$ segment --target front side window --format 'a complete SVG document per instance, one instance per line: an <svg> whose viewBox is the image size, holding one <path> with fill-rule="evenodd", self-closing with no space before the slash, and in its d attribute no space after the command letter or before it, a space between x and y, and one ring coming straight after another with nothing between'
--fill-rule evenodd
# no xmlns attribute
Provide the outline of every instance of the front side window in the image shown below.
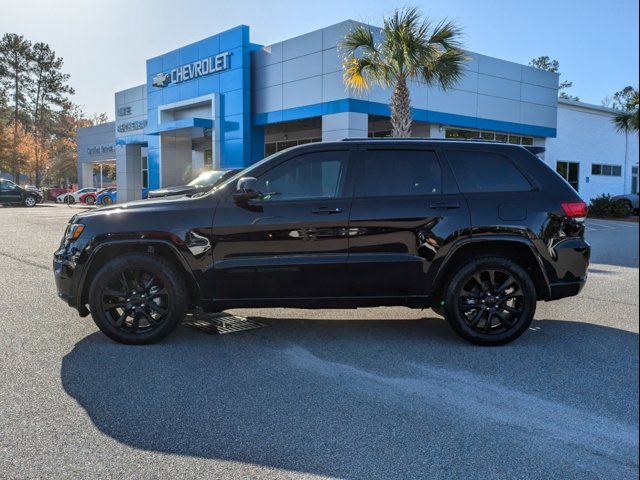
<svg viewBox="0 0 640 480"><path fill-rule="evenodd" d="M356 197L379 197L425 195L437 194L441 192L441 182L442 173L435 152L422 150L377 149L366 151L363 170L356 182Z"/></svg>
<svg viewBox="0 0 640 480"><path fill-rule="evenodd" d="M0 190L3 191L11 191L17 188L17 185L11 181L7 180L3 180L1 181L0 182Z"/></svg>
<svg viewBox="0 0 640 480"><path fill-rule="evenodd" d="M325 199L336 198L341 195L346 175L347 160L349 154L347 150L342 151L326 151L306 153L288 160L265 173L258 178L258 188L263 195L263 200L274 201L309 199Z"/></svg>
<svg viewBox="0 0 640 480"><path fill-rule="evenodd" d="M446 153L461 191L467 193L531 191L532 186L523 175L507 157L502 155L488 152L460 151L446 151Z"/></svg>

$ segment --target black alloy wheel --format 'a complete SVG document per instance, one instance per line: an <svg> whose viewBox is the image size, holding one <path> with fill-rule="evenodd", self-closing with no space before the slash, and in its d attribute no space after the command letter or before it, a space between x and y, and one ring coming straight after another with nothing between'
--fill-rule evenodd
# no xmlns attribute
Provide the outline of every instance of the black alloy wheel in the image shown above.
<svg viewBox="0 0 640 480"><path fill-rule="evenodd" d="M186 312L187 295L185 286L182 278L172 265L162 259L148 255L135 253L121 256L105 265L94 277L90 291L90 310L97 325L107 336L121 343L134 344L154 343L165 337L180 323Z"/></svg>
<svg viewBox="0 0 640 480"><path fill-rule="evenodd" d="M447 291L447 298L445 306L445 314L455 331L470 342L485 345L497 345L507 343L520 336L529 327L535 312L536 297L534 284L528 274L520 267L506 258L492 257L476 260L460 269L454 277Z"/></svg>

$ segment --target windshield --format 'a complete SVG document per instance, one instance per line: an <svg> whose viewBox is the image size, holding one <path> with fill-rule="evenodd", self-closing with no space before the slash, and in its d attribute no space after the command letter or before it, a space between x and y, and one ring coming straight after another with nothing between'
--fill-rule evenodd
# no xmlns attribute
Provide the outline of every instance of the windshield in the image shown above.
<svg viewBox="0 0 640 480"><path fill-rule="evenodd" d="M212 171L204 172L189 183L188 182L188 186L208 186L213 185L223 177L227 172L223 170L219 171Z"/></svg>

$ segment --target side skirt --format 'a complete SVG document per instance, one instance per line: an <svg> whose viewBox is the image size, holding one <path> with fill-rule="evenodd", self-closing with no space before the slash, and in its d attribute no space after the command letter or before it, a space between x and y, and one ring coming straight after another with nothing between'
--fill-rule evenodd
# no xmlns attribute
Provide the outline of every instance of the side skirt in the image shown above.
<svg viewBox="0 0 640 480"><path fill-rule="evenodd" d="M202 309L207 312L215 312L233 308L292 308L315 309L352 309L363 307L394 306L404 306L412 308L430 308L432 299L430 296L405 296L401 297L325 297L293 298L258 298L202 300Z"/></svg>

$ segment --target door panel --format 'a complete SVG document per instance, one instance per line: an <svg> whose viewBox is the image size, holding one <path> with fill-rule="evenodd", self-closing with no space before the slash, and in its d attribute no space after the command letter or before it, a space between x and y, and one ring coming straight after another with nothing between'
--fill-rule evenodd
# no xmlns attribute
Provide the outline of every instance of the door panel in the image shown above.
<svg viewBox="0 0 640 480"><path fill-rule="evenodd" d="M257 178L263 195L262 199L238 204L230 194L222 199L216 211L212 229L213 263L208 276L211 298L225 299L272 298L293 298L339 296L344 293L348 247L347 231L351 200L346 187L347 171L349 152L345 150L336 152L315 152L290 159Z"/></svg>
<svg viewBox="0 0 640 480"><path fill-rule="evenodd" d="M468 228L469 218L465 200L459 193L443 191L443 177L441 165L434 151L399 149L372 149L361 153L358 159L358 172L349 225L349 256L348 267L351 293L355 296L402 296L425 295L429 293L428 275L432 264L443 245L451 241L452 232Z"/></svg>

